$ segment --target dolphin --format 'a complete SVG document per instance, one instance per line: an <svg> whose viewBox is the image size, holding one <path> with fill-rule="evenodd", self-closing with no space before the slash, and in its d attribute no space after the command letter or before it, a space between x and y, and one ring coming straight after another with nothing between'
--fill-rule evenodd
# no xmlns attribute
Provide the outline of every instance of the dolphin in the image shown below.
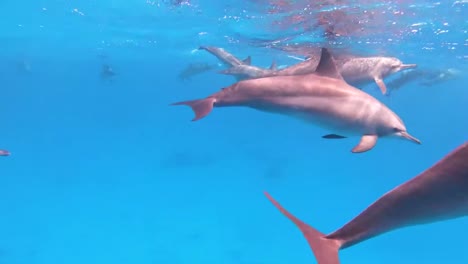
<svg viewBox="0 0 468 264"><path fill-rule="evenodd" d="M191 107L195 114L194 122L208 115L214 107L242 106L256 109L261 111L285 115L298 118L312 123L321 125L329 130L348 135L361 135L361 141L352 149L352 153L361 153L372 149L376 144L379 137L394 136L402 138L421 144L419 140L409 134L402 120L392 111L372 96L346 83L336 69L333 58L327 49L323 47L319 64L313 74L290 76L277 76L241 81L223 89L203 99L179 102L170 105L186 105ZM323 137L326 138L339 138L346 135L336 135L339 137Z"/></svg>
<svg viewBox="0 0 468 264"><path fill-rule="evenodd" d="M412 69L418 66L415 64L403 64L402 61L394 57L356 57L345 60L339 67L339 70L345 80L350 84L359 86L361 84L365 84L372 80L376 83L384 96L387 92L387 88L383 80L385 78L394 73L407 69Z"/></svg>
<svg viewBox="0 0 468 264"><path fill-rule="evenodd" d="M204 63L191 63L182 71L178 74L179 79L183 80L183 81L191 79L194 76L211 70L215 68L217 66Z"/></svg>
<svg viewBox="0 0 468 264"><path fill-rule="evenodd" d="M207 51L216 57L221 61L227 66L232 67L240 65L251 65L251 56L248 56L246 59L242 60L239 59L235 56L221 48L210 46L201 46L200 45L199 50L205 50Z"/></svg>
<svg viewBox="0 0 468 264"><path fill-rule="evenodd" d="M271 195L265 192L268 199L288 218L301 230L314 254L318 264L339 264L339 250L350 247L359 243L397 229L412 226L426 224L468 216L468 142L465 142L431 167L412 179L398 186L385 194L368 207L356 217L339 229L327 235L323 234L296 217L279 204Z"/></svg>
<svg viewBox="0 0 468 264"><path fill-rule="evenodd" d="M394 57L355 57L343 56L335 60L337 69L347 83L360 86L372 82L376 82L383 94L387 94L387 89L383 79L394 73L407 69L417 68L417 64L404 64L398 59ZM301 75L313 73L319 61L320 56L308 55L306 60L280 70L274 69L274 61L270 69L265 69L251 65L237 65L222 71L220 73L228 75L234 75L239 80L262 78L276 76L280 76Z"/></svg>
<svg viewBox="0 0 468 264"><path fill-rule="evenodd" d="M403 72L398 78L397 78L388 83L387 87L391 91L399 89L403 86L413 81L419 80L419 84L425 86L430 86L454 79L461 75L461 73L459 70L452 68L440 70L434 69L424 69L421 68Z"/></svg>
<svg viewBox="0 0 468 264"><path fill-rule="evenodd" d="M277 76L278 71L274 68L276 67L274 62L273 62L269 69L264 69L256 66L248 65L240 65L234 66L230 68L219 72L219 73L229 75L234 75L238 80L253 79L268 77Z"/></svg>
<svg viewBox="0 0 468 264"><path fill-rule="evenodd" d="M0 148L0 156L10 156L10 152L6 150L1 150Z"/></svg>
<svg viewBox="0 0 468 264"><path fill-rule="evenodd" d="M104 79L111 78L115 76L116 74L111 66L107 64L103 64L101 70L101 78Z"/></svg>

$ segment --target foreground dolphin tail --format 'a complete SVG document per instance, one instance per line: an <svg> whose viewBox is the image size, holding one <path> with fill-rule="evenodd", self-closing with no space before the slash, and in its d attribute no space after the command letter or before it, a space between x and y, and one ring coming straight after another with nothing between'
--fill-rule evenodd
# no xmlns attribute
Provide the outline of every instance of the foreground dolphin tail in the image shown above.
<svg viewBox="0 0 468 264"><path fill-rule="evenodd" d="M187 101L173 103L170 105L185 105L190 106L195 114L195 118L191 121L196 121L208 115L212 110L216 99L212 97L207 98L195 100Z"/></svg>
<svg viewBox="0 0 468 264"><path fill-rule="evenodd" d="M300 230L307 240L309 245L313 252L318 264L340 264L338 253L342 242L332 239L327 239L324 234L315 229L302 221L293 215L284 208L268 193L264 192L266 196L273 204L276 208L296 225Z"/></svg>

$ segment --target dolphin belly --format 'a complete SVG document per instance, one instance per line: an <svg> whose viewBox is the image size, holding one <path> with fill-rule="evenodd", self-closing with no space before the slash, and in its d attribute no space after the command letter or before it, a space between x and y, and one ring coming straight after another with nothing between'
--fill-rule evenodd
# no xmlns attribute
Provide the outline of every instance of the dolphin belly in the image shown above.
<svg viewBox="0 0 468 264"><path fill-rule="evenodd" d="M248 103L247 106L261 111L285 115L302 120L308 123L311 123L334 132L339 132L344 135L349 136L360 135L370 133L375 133L374 127L370 125L368 113L372 111L368 105L362 103L359 98L342 97L338 98L321 97L313 96L295 96L291 97L267 98Z"/></svg>

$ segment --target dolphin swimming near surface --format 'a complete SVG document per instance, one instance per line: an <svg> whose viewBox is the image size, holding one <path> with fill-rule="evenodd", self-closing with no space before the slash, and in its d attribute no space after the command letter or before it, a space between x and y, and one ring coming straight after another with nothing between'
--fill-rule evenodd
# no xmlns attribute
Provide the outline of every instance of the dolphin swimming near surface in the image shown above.
<svg viewBox="0 0 468 264"><path fill-rule="evenodd" d="M6 150L1 150L0 148L0 156L10 156L11 153L10 152Z"/></svg>
<svg viewBox="0 0 468 264"><path fill-rule="evenodd" d="M232 67L240 65L251 65L251 58L249 55L246 59L242 60L239 59L235 56L225 50L221 48L210 46L201 46L200 45L199 50L205 50L207 51L216 57L221 61L227 66Z"/></svg>
<svg viewBox="0 0 468 264"><path fill-rule="evenodd" d="M322 48L320 61L314 73L305 75L289 76L277 76L241 81L203 99L173 103L172 105L186 105L191 107L195 114L194 122L208 115L214 107L242 106L256 109L261 111L286 115L304 120L308 122L321 125L337 134L325 138L340 138L352 135L362 136L360 142L352 149L352 153L360 153L372 149L376 144L379 137L394 136L406 139L421 144L419 140L409 134L402 120L392 111L372 96L346 83L336 69L333 57L326 48Z"/></svg>
<svg viewBox="0 0 468 264"><path fill-rule="evenodd" d="M383 94L387 94L387 89L383 79L394 73L407 69L412 69L418 66L415 64L403 64L402 61L394 57L355 57L344 61L339 67L339 70L345 80L350 84L358 86L373 80L378 86Z"/></svg>
<svg viewBox="0 0 468 264"><path fill-rule="evenodd" d="M255 66L249 65L238 65L222 71L220 71L221 74L232 75L233 75L239 80L252 79L268 77L277 76L279 71L276 68L276 64L273 62L269 69L266 69Z"/></svg>
<svg viewBox="0 0 468 264"><path fill-rule="evenodd" d="M269 77L278 76L288 76L309 74L314 73L320 59L320 56L310 57L303 61L282 69L276 69L275 62L273 62L269 69L265 69L258 67L250 65L239 65L223 71L220 73L231 75L241 76L244 79L252 79Z"/></svg>
<svg viewBox="0 0 468 264"><path fill-rule="evenodd" d="M327 235L323 234L296 217L279 204L272 196L265 192L268 199L288 218L301 230L314 254L318 264L339 264L339 250L350 247L364 241L391 231L406 227L443 221L468 216L468 142L465 142L431 167L412 179L400 185L382 196L356 217L339 229Z"/></svg>
<svg viewBox="0 0 468 264"><path fill-rule="evenodd" d="M417 64L404 64L398 58L392 57L375 56L371 57L341 56L335 60L337 69L340 73L345 81L352 85L359 86L373 82L377 84L383 94L387 94L387 88L383 80L392 74L408 69L416 68ZM229 64L230 68L222 71L219 73L235 76L237 80L253 79L277 76L300 75L313 73L320 59L320 56L315 55L311 50L306 60L280 70L276 70L275 62L273 62L269 69L262 68L248 64L238 63L240 61L232 55L219 48L209 47L213 50L222 50L222 52L229 54L227 57L236 59L237 63Z"/></svg>

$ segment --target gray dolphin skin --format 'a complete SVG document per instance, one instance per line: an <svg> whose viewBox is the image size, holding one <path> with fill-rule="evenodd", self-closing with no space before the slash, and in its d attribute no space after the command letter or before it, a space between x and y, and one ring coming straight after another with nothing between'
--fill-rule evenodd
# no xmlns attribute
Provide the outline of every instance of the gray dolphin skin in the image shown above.
<svg viewBox="0 0 468 264"><path fill-rule="evenodd" d="M358 57L345 60L339 68L339 70L345 80L352 85L358 85L367 83L373 80L378 86L384 96L387 92L387 88L383 80L385 78L394 73L407 69L412 69L418 66L415 64L403 64L402 61L394 57Z"/></svg>
<svg viewBox="0 0 468 264"><path fill-rule="evenodd" d="M253 108L261 111L290 116L324 127L336 134L322 137L329 139L335 139L357 135L361 137L360 143L352 149L352 153L361 153L372 149L376 144L379 137L393 136L406 139L416 143L421 144L419 140L409 134L402 120L392 111L372 96L346 83L336 69L333 58L327 49L323 48L318 66L313 74L290 76L278 76L240 81L220 91L202 99L174 103L171 105L186 105L191 107L195 114L194 122L208 115L214 107L240 106Z"/></svg>
<svg viewBox="0 0 468 264"><path fill-rule="evenodd" d="M230 53L221 48L210 46L201 46L200 45L199 50L205 50L207 51L216 57L221 61L227 66L232 67L242 65L250 65L251 63L251 58L249 55L246 59L242 60L239 59Z"/></svg>
<svg viewBox="0 0 468 264"><path fill-rule="evenodd" d="M398 186L382 196L356 217L339 229L328 235L323 234L296 217L279 204L271 195L265 192L268 199L289 219L299 228L307 240L318 264L339 264L339 250L347 248L369 239L394 230L417 225L428 224L468 216L468 142L465 142L431 167L412 179Z"/></svg>
<svg viewBox="0 0 468 264"><path fill-rule="evenodd" d="M342 56L338 59L335 59L337 69L340 73L345 81L354 86L359 86L368 84L372 82L376 82L383 95L387 94L387 88L383 80L392 74L408 69L413 69L418 66L415 64L403 64L402 61L394 57L384 57L382 56L368 57ZM199 49L205 49L226 63L230 68L219 72L221 73L235 76L237 80L241 80L261 78L276 76L280 76L301 75L313 73L319 61L320 57L312 54L304 61L290 66L281 70L277 70L274 61L269 69L265 69L260 67L254 66L249 63L243 63L233 55L220 48L212 47L202 47Z"/></svg>
<svg viewBox="0 0 468 264"><path fill-rule="evenodd" d="M267 77L277 76L278 71L276 70L271 69L275 65L271 64L273 65L268 69L264 69L256 66L248 65L238 65L222 71L220 71L220 73L228 75L233 75L237 78L241 80L250 79L262 78Z"/></svg>

